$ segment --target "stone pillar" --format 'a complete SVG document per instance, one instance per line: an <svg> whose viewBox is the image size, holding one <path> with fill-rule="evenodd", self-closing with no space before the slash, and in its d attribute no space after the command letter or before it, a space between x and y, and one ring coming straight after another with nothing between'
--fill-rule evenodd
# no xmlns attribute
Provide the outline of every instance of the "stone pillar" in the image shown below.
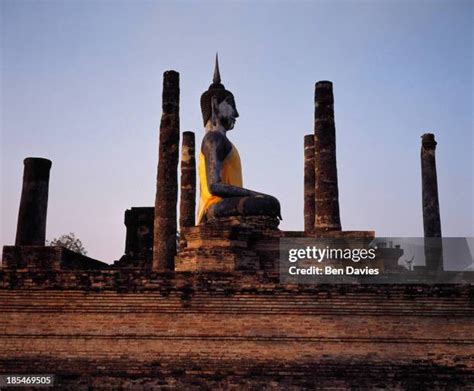
<svg viewBox="0 0 474 391"><path fill-rule="evenodd" d="M429 239L432 238L441 238L441 227L439 205L437 177L435 155L435 151L437 143L433 134L427 133L422 135L421 160L422 182L422 194L423 216L425 243L425 258L427 268L431 270L442 270L442 246L441 239Z"/></svg>
<svg viewBox="0 0 474 391"><path fill-rule="evenodd" d="M179 73L173 70L164 72L162 99L162 112L159 141L159 157L158 161L155 206L154 235L152 270L163 271L174 269L174 258L176 254L177 216L177 204L178 182L177 170L179 157Z"/></svg>
<svg viewBox="0 0 474 391"><path fill-rule="evenodd" d="M183 132L183 136L181 158L181 183L180 206L180 231L186 227L190 227L195 225L196 204L196 172L195 149L195 134L189 131L187 132Z"/></svg>
<svg viewBox="0 0 474 391"><path fill-rule="evenodd" d="M313 232L315 225L315 161L314 138L314 134L304 135L304 232Z"/></svg>
<svg viewBox="0 0 474 391"><path fill-rule="evenodd" d="M425 237L441 237L441 228L438 193L437 176L435 156L435 151L437 143L434 138L434 134L428 133L422 135L421 159L422 175L422 192L423 210L424 232Z"/></svg>
<svg viewBox="0 0 474 391"><path fill-rule="evenodd" d="M15 245L18 246L26 245L35 246L45 246L49 181L52 162L49 159L28 157L24 161L24 165L23 184L17 226Z"/></svg>
<svg viewBox="0 0 474 391"><path fill-rule="evenodd" d="M338 194L338 186L336 156L336 140L334 114L334 102L332 84L330 81L318 81L315 86L315 119L314 132L315 138L314 142L315 146L315 179L316 183L315 198L316 217L315 222L315 230L321 231L341 230Z"/></svg>

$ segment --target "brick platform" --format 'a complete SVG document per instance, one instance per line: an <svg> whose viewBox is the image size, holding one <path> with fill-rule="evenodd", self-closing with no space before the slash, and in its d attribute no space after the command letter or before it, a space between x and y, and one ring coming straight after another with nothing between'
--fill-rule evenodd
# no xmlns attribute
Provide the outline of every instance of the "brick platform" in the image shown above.
<svg viewBox="0 0 474 391"><path fill-rule="evenodd" d="M0 272L0 371L10 373L56 373L61 389L87 389L90 385L122 387L176 387L189 389L216 388L246 389L253 388L293 389L331 386L342 389L374 386L399 389L468 388L474 386L474 286L377 285L306 286L280 285L276 275L261 273L147 273L137 270L108 270L93 272Z"/></svg>
<svg viewBox="0 0 474 391"><path fill-rule="evenodd" d="M179 272L184 271L206 271L223 272L269 270L275 270L274 260L278 260L278 240L282 233L278 229L279 220L275 218L261 217L232 217L216 219L196 226L183 229L180 238L180 247L178 255L175 260L175 270Z"/></svg>

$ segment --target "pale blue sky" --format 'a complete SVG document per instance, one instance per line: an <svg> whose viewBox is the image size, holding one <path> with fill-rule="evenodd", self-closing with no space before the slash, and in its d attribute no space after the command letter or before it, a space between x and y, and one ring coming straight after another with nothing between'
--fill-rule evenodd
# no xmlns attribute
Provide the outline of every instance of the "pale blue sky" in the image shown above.
<svg viewBox="0 0 474 391"><path fill-rule="evenodd" d="M14 244L24 156L50 157L52 164L47 232L48 240L71 231L83 241L91 256L110 262L123 254L125 234L123 211L132 206L153 206L154 199L163 70L175 69L181 74L181 130L195 130L199 144L203 133L198 98L211 82L214 54L219 51L223 84L234 93L240 117L229 138L238 146L243 162L245 186L277 196L283 205L283 229L299 230L303 225L303 136L312 132L314 82L330 79L334 84L341 217L343 229L375 230L378 236L423 236L422 223L420 165L420 135L425 132L434 132L438 141L437 157L442 227L444 236L473 236L473 23L473 1L346 1L276 2L58 1L0 1L1 10L1 244Z"/></svg>

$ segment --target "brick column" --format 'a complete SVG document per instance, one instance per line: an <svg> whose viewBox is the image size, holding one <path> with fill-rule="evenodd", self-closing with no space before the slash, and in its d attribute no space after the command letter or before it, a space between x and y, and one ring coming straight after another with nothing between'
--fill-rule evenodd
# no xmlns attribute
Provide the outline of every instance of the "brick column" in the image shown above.
<svg viewBox="0 0 474 391"><path fill-rule="evenodd" d="M442 254L442 245L441 240L433 240L428 238L441 238L441 227L439 205L437 177L435 155L435 151L437 143L433 134L427 133L422 135L421 158L422 184L423 224L424 222L425 250L426 267L431 270L442 270L443 265Z"/></svg>
<svg viewBox="0 0 474 391"><path fill-rule="evenodd" d="M322 231L341 230L338 194L338 186L336 156L336 140L334 116L334 103L332 83L328 81L318 81L315 86L315 121L314 130L315 138L314 142L315 146L315 159L316 203L315 207L316 209L315 230Z"/></svg>
<svg viewBox="0 0 474 391"><path fill-rule="evenodd" d="M195 134L192 132L183 132L181 159L181 183L180 206L180 231L186 227L195 226L196 201L196 172L195 149Z"/></svg>
<svg viewBox="0 0 474 391"><path fill-rule="evenodd" d="M173 270L176 251L177 217L177 200L178 184L177 169L179 157L179 73L171 70L164 73L163 82L162 105L162 112L159 141L159 156L157 172L154 230L153 255L152 269L158 271Z"/></svg>
<svg viewBox="0 0 474 391"><path fill-rule="evenodd" d="M315 159L314 138L314 134L304 135L304 232L313 232L315 225Z"/></svg>
<svg viewBox="0 0 474 391"><path fill-rule="evenodd" d="M152 259L154 215L154 207L133 207L125 211L124 221L126 228L126 234L125 255L135 260L138 259L145 259L149 261Z"/></svg>
<svg viewBox="0 0 474 391"><path fill-rule="evenodd" d="M25 245L44 246L46 237L46 227L49 185L50 171L52 164L50 160L42 158L37 158L29 157L24 160L24 169L22 191L17 226L15 245L18 246Z"/></svg>

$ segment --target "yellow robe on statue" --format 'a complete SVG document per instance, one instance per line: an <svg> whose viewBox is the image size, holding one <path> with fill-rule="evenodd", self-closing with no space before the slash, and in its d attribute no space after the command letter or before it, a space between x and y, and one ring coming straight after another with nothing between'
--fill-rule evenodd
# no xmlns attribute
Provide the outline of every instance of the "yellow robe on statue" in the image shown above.
<svg viewBox="0 0 474 391"><path fill-rule="evenodd" d="M205 155L200 151L199 160L200 194L200 199L197 222L199 224L204 221L205 216L210 206L216 204L222 200L222 198L211 194L208 189L207 183ZM227 184L239 187L243 187L241 163L239 154L235 146L232 144L232 149L223 161L221 173L221 182Z"/></svg>

